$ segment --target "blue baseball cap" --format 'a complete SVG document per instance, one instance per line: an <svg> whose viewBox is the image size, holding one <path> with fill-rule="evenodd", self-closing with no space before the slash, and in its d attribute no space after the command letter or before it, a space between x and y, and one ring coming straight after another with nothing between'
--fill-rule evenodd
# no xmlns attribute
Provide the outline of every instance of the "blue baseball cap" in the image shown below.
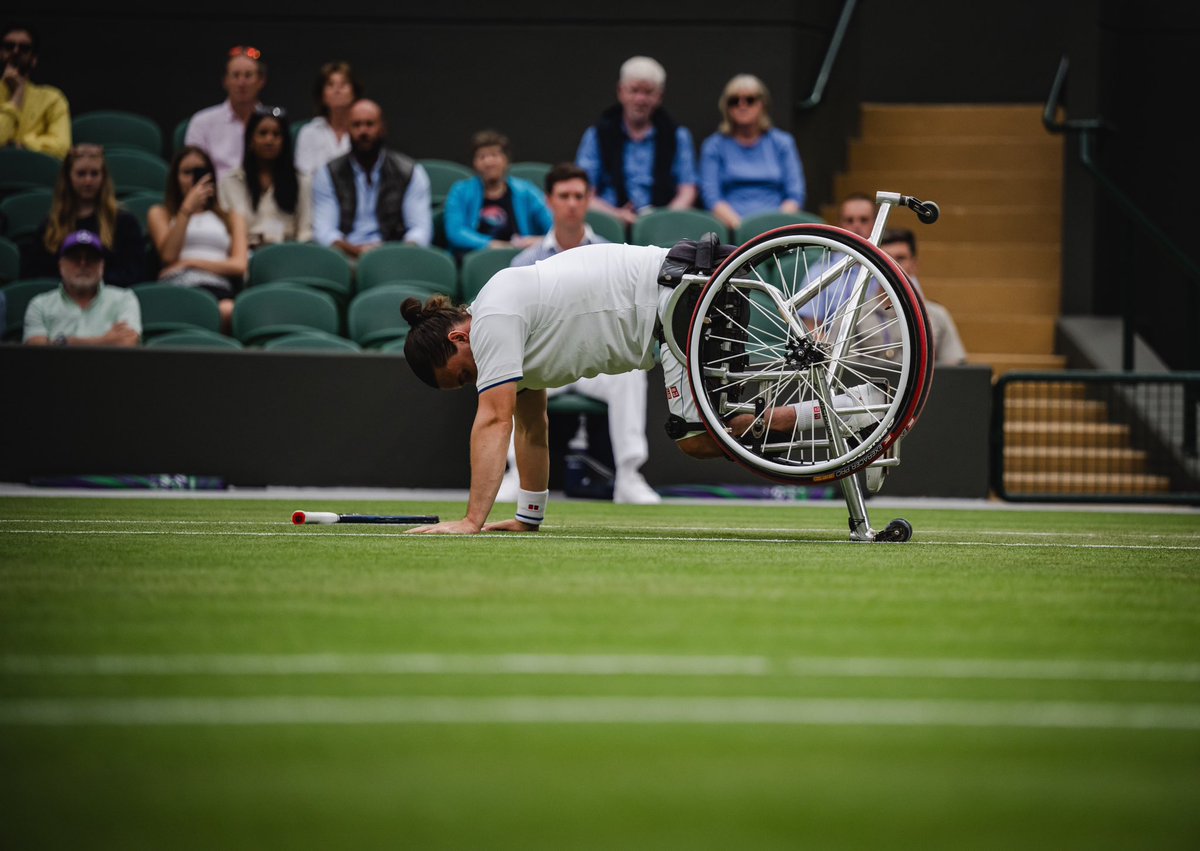
<svg viewBox="0 0 1200 851"><path fill-rule="evenodd" d="M70 234L65 238L59 251L59 257L64 256L68 250L79 247L88 248L103 257L104 248L99 236L90 230L79 230Z"/></svg>

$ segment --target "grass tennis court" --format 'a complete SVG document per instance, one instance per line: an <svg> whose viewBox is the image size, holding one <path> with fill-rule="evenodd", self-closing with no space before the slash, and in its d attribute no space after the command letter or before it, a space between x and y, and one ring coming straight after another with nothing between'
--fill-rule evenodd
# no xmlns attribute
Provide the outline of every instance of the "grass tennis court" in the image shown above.
<svg viewBox="0 0 1200 851"><path fill-rule="evenodd" d="M391 527L292 527L291 509L459 515L461 504L201 500L2 498L0 507L0 788L5 804L0 841L6 848L507 848L536 849L859 848L1195 848L1200 841L1200 514L871 509L877 528L899 513L914 522L914 541L901 545L850 545L842 505L625 507L585 502L552 502L550 525L536 536L404 539Z"/></svg>

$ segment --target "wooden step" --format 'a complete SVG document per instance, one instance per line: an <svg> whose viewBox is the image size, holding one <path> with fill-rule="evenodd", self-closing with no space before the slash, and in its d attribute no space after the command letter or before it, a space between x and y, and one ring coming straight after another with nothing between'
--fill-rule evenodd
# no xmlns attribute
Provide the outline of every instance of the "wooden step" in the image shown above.
<svg viewBox="0 0 1200 851"><path fill-rule="evenodd" d="M1081 400L1087 397L1088 385L1082 382L1068 381L1010 381L1005 388L1005 400L1036 400L1051 401L1064 400Z"/></svg>
<svg viewBox="0 0 1200 851"><path fill-rule="evenodd" d="M967 313L952 315L967 351L1002 351L1025 354L1049 354L1054 352L1056 317Z"/></svg>
<svg viewBox="0 0 1200 851"><path fill-rule="evenodd" d="M1004 479L1006 491L1013 494L1029 494L1093 496L1135 496L1170 492L1170 481L1168 477L1142 474L1044 473L1006 473Z"/></svg>
<svg viewBox="0 0 1200 851"><path fill-rule="evenodd" d="M945 278L921 274L919 278L924 295L930 300L943 304L955 316L992 311L1002 314L1025 316L1057 317L1060 313L1060 287L1057 279L1021 278Z"/></svg>
<svg viewBox="0 0 1200 851"><path fill-rule="evenodd" d="M1068 448L1048 447L1011 447L1004 451L1004 467L1006 475L1013 473L1106 473L1141 474L1145 471L1146 451L1133 449Z"/></svg>
<svg viewBox="0 0 1200 851"><path fill-rule="evenodd" d="M944 136L907 139L886 137L855 140L850 143L847 170L852 171L906 169L911 171L954 170L970 171L982 169L1060 175L1063 167L1062 143L1060 138L1051 136L1035 139L994 136L980 137Z"/></svg>
<svg viewBox="0 0 1200 851"><path fill-rule="evenodd" d="M1062 185L1061 175L1047 176L1035 173L978 170L965 171L937 170L912 172L901 169L876 169L872 170L857 170L836 175L834 185L836 198L843 198L852 193L863 192L872 195L878 191L897 192L936 202L940 205L1021 205L1052 206L1061 205Z"/></svg>
<svg viewBox="0 0 1200 851"><path fill-rule="evenodd" d="M1003 136L1034 139L1052 136L1041 123L1044 106L1033 104L863 104L861 137L884 140L891 138L970 135L975 136Z"/></svg>
<svg viewBox="0 0 1200 851"><path fill-rule="evenodd" d="M1050 399L1043 397L1024 397L1020 398L1005 398L1005 421L1066 422L1086 422L1093 423L1106 421L1109 415L1108 405L1101 400L1085 399Z"/></svg>
<svg viewBox="0 0 1200 851"><path fill-rule="evenodd" d="M1006 422L1004 430L1005 446L1026 447L1035 446L1128 448L1130 429L1128 425L1117 423L1072 424L1051 422Z"/></svg>
<svg viewBox="0 0 1200 851"><path fill-rule="evenodd" d="M968 352L967 361L968 365L985 365L991 367L993 381L1010 372L1054 372L1066 369L1066 356L1054 354L1023 354L1007 352Z"/></svg>
<svg viewBox="0 0 1200 851"><path fill-rule="evenodd" d="M907 228L913 231L918 244L918 254L925 243L931 240L963 242L1018 242L1052 244L1061 244L1062 226L1059 206L1017 205L951 205L941 208L941 214L937 222L927 227L921 224L914 213L906 208L894 211L889 217L888 226L894 228Z"/></svg>
<svg viewBox="0 0 1200 851"><path fill-rule="evenodd" d="M946 242L938 240L924 240L919 249L920 277L969 278L1035 278L1058 281L1061 274L1061 246L1038 243L1014 243L1010 244Z"/></svg>

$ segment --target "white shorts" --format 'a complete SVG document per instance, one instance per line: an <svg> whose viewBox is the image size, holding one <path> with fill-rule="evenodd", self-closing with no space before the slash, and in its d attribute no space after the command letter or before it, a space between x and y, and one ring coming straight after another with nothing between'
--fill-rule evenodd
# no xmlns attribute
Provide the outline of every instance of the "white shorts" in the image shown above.
<svg viewBox="0 0 1200 851"><path fill-rule="evenodd" d="M697 424L678 440L706 433L700 422L698 411L686 372L686 365L680 362L665 343L660 346L660 361L663 369L666 397L670 413L681 418L688 424ZM664 315L667 303L672 293L671 288L663 287L659 300L658 313L660 322L664 327L671 319Z"/></svg>

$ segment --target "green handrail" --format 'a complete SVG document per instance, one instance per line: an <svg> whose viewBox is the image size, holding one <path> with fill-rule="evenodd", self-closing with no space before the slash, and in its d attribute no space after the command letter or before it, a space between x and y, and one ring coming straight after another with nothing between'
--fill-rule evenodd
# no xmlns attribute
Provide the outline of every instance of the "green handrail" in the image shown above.
<svg viewBox="0 0 1200 851"><path fill-rule="evenodd" d="M1050 133L1074 132L1078 134L1080 146L1080 161L1101 187L1134 224L1166 250L1167 255L1175 261L1189 278L1194 298L1200 289L1200 266L1194 261L1151 220L1111 179L1100 170L1093 157L1095 136L1099 131L1116 129L1100 118L1057 121L1055 114L1059 106L1069 67L1069 59L1064 55L1061 60L1045 106L1042 123ZM1133 370L1133 324L1131 299L1126 297L1123 313L1123 333L1122 356L1123 370Z"/></svg>
<svg viewBox="0 0 1200 851"><path fill-rule="evenodd" d="M797 104L797 110L806 111L815 107L821 102L827 84L857 2L857 0L845 0L824 59L815 81L813 89L809 97Z"/></svg>

